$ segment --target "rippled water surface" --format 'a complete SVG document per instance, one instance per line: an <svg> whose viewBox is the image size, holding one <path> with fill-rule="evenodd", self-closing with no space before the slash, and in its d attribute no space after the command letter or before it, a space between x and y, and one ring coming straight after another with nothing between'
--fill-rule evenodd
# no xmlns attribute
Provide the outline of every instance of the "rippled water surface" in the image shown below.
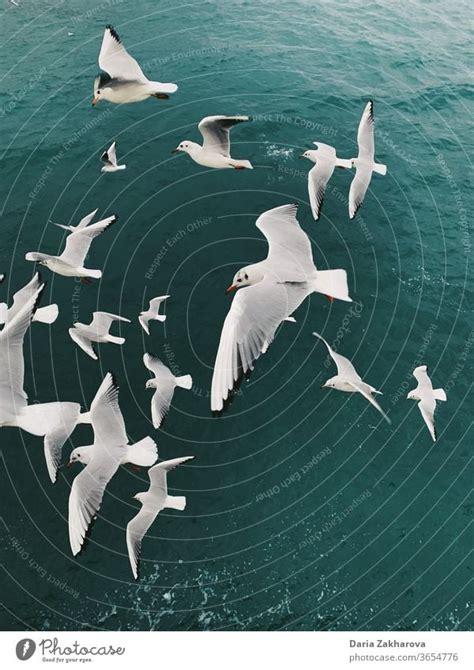
<svg viewBox="0 0 474 670"><path fill-rule="evenodd" d="M61 313L53 327L34 325L26 346L26 387L31 401L76 400L87 408L106 370L114 370L120 385L120 401L131 439L155 436L161 459L194 454L195 462L170 474L170 487L188 499L185 512L163 512L143 543L142 579L134 584L127 559L124 528L138 508L131 496L147 487L146 472L122 468L110 484L85 552L72 558L67 533L67 499L76 470L62 470L55 487L49 483L40 439L8 428L1 431L2 628L63 629L331 629L468 629L472 538L469 534L472 438L468 397L472 376L472 285L469 281L470 242L467 231L472 134L469 80L469 3L428 2L212 1L183 3L68 0L64 2L23 0L18 8L3 2L0 24L1 71L1 228L0 270L8 275L0 291L2 301L30 277L32 268L22 257L34 248L53 253L62 246L63 233L48 221L74 222L97 206L101 215L118 214L119 222L93 243L88 266L104 268L104 280L87 286L47 272L46 299L60 303ZM286 323L223 418L211 417L208 394L220 330L231 301L223 293L238 268L265 256L267 246L253 222L260 212L286 202L300 202L299 222L311 237L317 266L348 269L353 306L314 295L295 312L296 324ZM367 99L374 99L377 158L389 167L386 178L375 175L359 217L350 223L346 203L351 174L339 170L330 182L320 223L312 221L306 190L307 163L297 157L316 140L335 145L339 155L350 158L356 152L356 128ZM125 106L90 105L103 27L111 22L148 75L180 85L172 99ZM253 114L254 121L233 130L234 154L253 161L254 171L209 171L169 152L183 139L199 140L196 123L207 114ZM394 422L390 428L362 398L319 389L335 372L311 332L322 332L371 384L385 392L380 401ZM176 370L193 375L193 392L177 392L164 428L156 434L149 420L150 395L141 358L146 349ZM97 307L135 319L123 327L124 347L102 347L98 364L74 347L66 332L74 319L86 320ZM445 387L449 402L437 404L438 443L433 444L415 404L405 400L414 366L427 363L435 385ZM150 297L169 293L166 327L154 323L148 339L135 318ZM127 171L101 176L98 157L114 138ZM80 426L67 449L92 442L90 427Z"/></svg>

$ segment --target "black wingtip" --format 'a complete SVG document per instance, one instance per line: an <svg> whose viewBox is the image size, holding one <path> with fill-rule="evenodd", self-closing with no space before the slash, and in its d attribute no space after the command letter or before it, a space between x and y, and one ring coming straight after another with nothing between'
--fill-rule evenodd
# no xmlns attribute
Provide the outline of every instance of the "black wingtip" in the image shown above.
<svg viewBox="0 0 474 670"><path fill-rule="evenodd" d="M120 37L119 36L115 29L112 25L108 24L106 27L106 30L109 30L112 37L119 43L121 43Z"/></svg>

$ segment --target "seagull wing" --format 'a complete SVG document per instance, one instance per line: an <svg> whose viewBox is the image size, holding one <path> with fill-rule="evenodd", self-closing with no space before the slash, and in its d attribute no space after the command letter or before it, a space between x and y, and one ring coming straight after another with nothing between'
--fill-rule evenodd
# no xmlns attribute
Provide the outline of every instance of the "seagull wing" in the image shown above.
<svg viewBox="0 0 474 670"><path fill-rule="evenodd" d="M428 375L427 371L427 367L425 364L414 369L413 374L418 383L418 387L417 388L423 391L429 391L432 387L432 383Z"/></svg>
<svg viewBox="0 0 474 670"><path fill-rule="evenodd" d="M123 455L125 455L128 439L122 414L118 402L118 387L111 373L107 373L95 396L90 408L91 420L94 432L94 448L105 450L121 450Z"/></svg>
<svg viewBox="0 0 474 670"><path fill-rule="evenodd" d="M94 349L92 342L87 338L79 333L75 327L69 329L69 334L72 340L88 355L95 360L98 360L98 357Z"/></svg>
<svg viewBox="0 0 474 670"><path fill-rule="evenodd" d="M365 160L370 161L374 161L374 125L373 102L369 101L366 106L362 115L359 125L357 137L358 146L359 150L358 157Z"/></svg>
<svg viewBox="0 0 474 670"><path fill-rule="evenodd" d="M433 441L436 441L436 432L434 422L434 413L436 405L436 402L434 398L424 397L418 404L419 409L432 437Z"/></svg>
<svg viewBox="0 0 474 670"><path fill-rule="evenodd" d="M154 298L149 301L149 310L154 313L158 315L160 304L170 297L169 295L164 295L166 296L162 296L156 297Z"/></svg>
<svg viewBox="0 0 474 670"><path fill-rule="evenodd" d="M217 115L203 118L198 126L203 138L203 148L217 152L225 156L230 156L230 130L234 125L251 120L249 116L231 116Z"/></svg>
<svg viewBox="0 0 474 670"><path fill-rule="evenodd" d="M266 268L271 268L275 281L303 282L314 278L315 270L310 240L299 224L296 217L297 211L297 205L291 204L275 208L265 212L256 220L256 226L265 236L270 246L265 264Z"/></svg>
<svg viewBox="0 0 474 670"><path fill-rule="evenodd" d="M82 267L93 239L102 233L118 219L114 216L71 233L67 236L65 248L59 258L63 261L74 267Z"/></svg>
<svg viewBox="0 0 474 670"><path fill-rule="evenodd" d="M334 361L337 367L338 375L349 381L361 381L361 379L350 360L334 351L323 337L316 332L313 332L313 335L320 339L326 346L331 357Z"/></svg>
<svg viewBox="0 0 474 670"><path fill-rule="evenodd" d="M44 453L49 476L53 484L56 480L58 467L60 466L63 446L73 432L75 428L80 411L80 406L75 403L57 403L57 408L58 414L57 421L45 435L44 440Z"/></svg>
<svg viewBox="0 0 474 670"><path fill-rule="evenodd" d="M352 380L346 380L350 385L364 396L382 415L389 425L391 425L391 421L387 415L384 412L377 401L373 397L369 391L367 391L363 382L359 382L351 379Z"/></svg>
<svg viewBox="0 0 474 670"><path fill-rule="evenodd" d="M334 171L335 167L334 160L327 160L319 158L316 164L308 173L308 189L311 207L314 219L318 220L321 212L326 186Z"/></svg>
<svg viewBox="0 0 474 670"><path fill-rule="evenodd" d="M309 293L304 283L277 283L267 277L258 283L238 290L223 326L214 368L211 391L211 410L220 411L241 375L253 369L255 361L271 342L280 323L300 305Z"/></svg>
<svg viewBox="0 0 474 670"><path fill-rule="evenodd" d="M80 221L74 229L77 230L84 228L89 225L90 222L92 221L98 210L98 208L93 211L81 219Z"/></svg>
<svg viewBox="0 0 474 670"><path fill-rule="evenodd" d="M155 506L159 509L163 507L168 494L167 481L167 473L180 465L194 458L193 456L187 456L185 457L180 457L159 463L151 467L148 471L150 482L150 486L149 490L150 498Z"/></svg>
<svg viewBox="0 0 474 670"><path fill-rule="evenodd" d="M365 195L371 180L372 174L370 167L363 165L356 168L356 173L351 183L349 194L349 216L351 220L356 216L357 212L364 201Z"/></svg>
<svg viewBox="0 0 474 670"><path fill-rule="evenodd" d="M135 517L127 524L126 535L126 540L130 564L135 579L138 579L138 564L141 552L141 546L143 538L156 518L160 510L156 508L144 504Z"/></svg>
<svg viewBox="0 0 474 670"><path fill-rule="evenodd" d="M101 156L101 160L109 164L114 167L118 166L117 165L116 150L116 142L114 141L107 151L104 152Z"/></svg>
<svg viewBox="0 0 474 670"><path fill-rule="evenodd" d="M159 428L170 407L176 385L174 376L168 368L158 359L145 352L143 359L145 365L154 375L158 382L156 389L151 402L151 412L153 425L155 429Z"/></svg>
<svg viewBox="0 0 474 670"><path fill-rule="evenodd" d="M38 290L41 284L39 273L36 273L31 280L14 294L12 305L8 311L8 320L10 320L28 303Z"/></svg>
<svg viewBox="0 0 474 670"><path fill-rule="evenodd" d="M137 62L134 58L129 55L122 43L115 29L111 26L107 26L104 33L102 44L98 60L100 68L109 74L111 78L128 81L138 81L143 82L148 81Z"/></svg>
<svg viewBox="0 0 474 670"><path fill-rule="evenodd" d="M147 353L145 353L143 357L143 362L145 366L157 378L161 380L170 380L174 379L174 375L166 365L159 359Z"/></svg>

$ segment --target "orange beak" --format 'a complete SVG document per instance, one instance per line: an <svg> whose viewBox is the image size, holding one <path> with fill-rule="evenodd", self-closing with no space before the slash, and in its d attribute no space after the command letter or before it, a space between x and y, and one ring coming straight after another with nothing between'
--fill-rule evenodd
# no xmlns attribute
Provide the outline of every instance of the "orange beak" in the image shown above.
<svg viewBox="0 0 474 670"><path fill-rule="evenodd" d="M226 294L230 293L238 289L236 285L230 285L226 290Z"/></svg>
<svg viewBox="0 0 474 670"><path fill-rule="evenodd" d="M99 102L99 98L98 97L94 97L92 100L92 106L94 106Z"/></svg>

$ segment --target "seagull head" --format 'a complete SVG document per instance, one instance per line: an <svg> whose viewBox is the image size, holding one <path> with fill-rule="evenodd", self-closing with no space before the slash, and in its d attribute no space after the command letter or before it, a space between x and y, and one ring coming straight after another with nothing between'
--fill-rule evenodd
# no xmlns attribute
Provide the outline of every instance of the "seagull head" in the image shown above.
<svg viewBox="0 0 474 670"><path fill-rule="evenodd" d="M226 293L229 293L243 287L252 285L257 283L263 279L263 275L256 270L254 266L246 266L237 272L234 277L230 286L226 289Z"/></svg>
<svg viewBox="0 0 474 670"><path fill-rule="evenodd" d="M199 145L197 143L186 140L181 142L180 143L176 148L171 151L171 153L185 153L190 154L197 148L199 148Z"/></svg>
<svg viewBox="0 0 474 670"><path fill-rule="evenodd" d="M410 391L407 396L407 399L416 400L420 400L420 398L416 395L414 390L412 391Z"/></svg>
<svg viewBox="0 0 474 670"><path fill-rule="evenodd" d="M71 452L68 467L72 465L76 462L80 462L86 464L90 461L90 451L92 444L87 446L77 447Z"/></svg>
<svg viewBox="0 0 474 670"><path fill-rule="evenodd" d="M104 99L108 99L108 94L111 89L107 85L108 81L111 79L105 75L100 75L95 78L93 92L94 90L94 96L92 100L92 106L95 106L100 100Z"/></svg>
<svg viewBox="0 0 474 670"><path fill-rule="evenodd" d="M322 389L326 389L335 388L336 384L335 382L335 378L334 377L328 380L319 387Z"/></svg>
<svg viewBox="0 0 474 670"><path fill-rule="evenodd" d="M152 378L147 381L145 385L145 388L150 389L148 388L156 389L158 381L157 378Z"/></svg>
<svg viewBox="0 0 474 670"><path fill-rule="evenodd" d="M142 503L144 502L143 497L144 496L146 495L146 492L139 492L133 496L133 500L134 499Z"/></svg>
<svg viewBox="0 0 474 670"><path fill-rule="evenodd" d="M317 160L317 153L319 153L315 150L308 150L303 153L303 154L298 157L302 159L304 158L308 159L315 163Z"/></svg>

